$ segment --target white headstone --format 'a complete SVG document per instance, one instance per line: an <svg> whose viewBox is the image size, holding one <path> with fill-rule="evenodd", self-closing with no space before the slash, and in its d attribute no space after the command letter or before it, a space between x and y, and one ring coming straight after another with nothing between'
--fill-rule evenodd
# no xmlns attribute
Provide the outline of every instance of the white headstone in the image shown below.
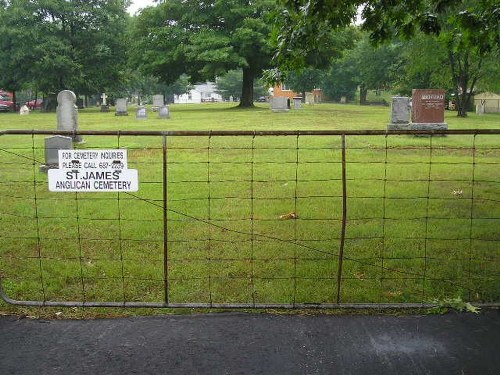
<svg viewBox="0 0 500 375"><path fill-rule="evenodd" d="M484 115L485 112L485 108L486 100L483 99L482 101L481 99L478 105L476 105L476 114L479 115Z"/></svg>
<svg viewBox="0 0 500 375"><path fill-rule="evenodd" d="M311 92L306 92L306 97L305 97L306 99L305 100L306 104L314 104L315 99L314 98L314 94Z"/></svg>
<svg viewBox="0 0 500 375"><path fill-rule="evenodd" d="M157 111L158 111L160 107L164 106L164 99L163 95L159 94L153 96L153 101L152 110L156 112Z"/></svg>
<svg viewBox="0 0 500 375"><path fill-rule="evenodd" d="M25 104L22 106L21 107L19 113L21 115L27 115L31 112L30 111L27 105Z"/></svg>
<svg viewBox="0 0 500 375"><path fill-rule="evenodd" d="M77 109L75 104L76 100L76 95L72 91L68 90L63 90L58 94L57 99L58 104L57 111L57 129L67 131L78 131L78 114ZM82 142L82 137L79 135L74 135L73 138L73 142Z"/></svg>
<svg viewBox="0 0 500 375"><path fill-rule="evenodd" d="M166 119L170 118L170 115L169 106L165 105L163 105L159 107L159 118Z"/></svg>
<svg viewBox="0 0 500 375"><path fill-rule="evenodd" d="M293 98L294 102L294 108L297 109L302 109L302 97L295 97Z"/></svg>
<svg viewBox="0 0 500 375"><path fill-rule="evenodd" d="M128 116L127 101L127 99L125 98L118 98L116 101L116 108L115 115L118 116Z"/></svg>
<svg viewBox="0 0 500 375"><path fill-rule="evenodd" d="M144 106L140 106L137 108L136 117L138 119L147 119L147 112L145 107Z"/></svg>
<svg viewBox="0 0 500 375"><path fill-rule="evenodd" d="M108 98L106 94L107 93L102 93L101 97L102 101L101 105L107 105L107 98Z"/></svg>
<svg viewBox="0 0 500 375"><path fill-rule="evenodd" d="M154 95L153 98L153 106L155 106L160 107L164 105L164 96L160 94L158 95Z"/></svg>

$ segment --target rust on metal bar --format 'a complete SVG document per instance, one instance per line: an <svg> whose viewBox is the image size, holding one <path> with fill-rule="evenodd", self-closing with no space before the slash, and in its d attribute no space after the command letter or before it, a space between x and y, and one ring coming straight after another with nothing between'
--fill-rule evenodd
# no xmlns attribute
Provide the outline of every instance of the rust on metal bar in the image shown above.
<svg viewBox="0 0 500 375"><path fill-rule="evenodd" d="M340 238L340 245L338 257L337 287L337 294L336 301L339 305L341 298L341 289L343 266L343 257L344 251L346 230L347 220L347 191L346 168L346 138L344 134L341 137L342 163L342 224Z"/></svg>
<svg viewBox="0 0 500 375"><path fill-rule="evenodd" d="M163 178L163 244L164 256L163 260L164 268L164 298L165 304L169 304L169 298L168 294L169 290L169 284L168 261L168 216L168 192L167 188L168 180L168 170L167 163L168 159L167 148L167 139L165 135L162 138L163 167L163 172L162 170Z"/></svg>
<svg viewBox="0 0 500 375"><path fill-rule="evenodd" d="M119 136L315 136L319 135L356 136L379 135L483 135L500 134L500 129L459 129L437 130L331 130L279 130L259 131L245 130L241 131L221 130L195 131L146 131L142 130L98 131L88 131L82 130L76 131L21 129L1 130L0 135L66 135L71 136L76 135Z"/></svg>

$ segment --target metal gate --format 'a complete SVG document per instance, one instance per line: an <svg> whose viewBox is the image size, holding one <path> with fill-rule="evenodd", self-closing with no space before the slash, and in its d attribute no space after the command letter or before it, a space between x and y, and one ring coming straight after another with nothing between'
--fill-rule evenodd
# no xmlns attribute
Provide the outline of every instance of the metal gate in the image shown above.
<svg viewBox="0 0 500 375"><path fill-rule="evenodd" d="M0 296L10 304L33 306L248 308L425 307L447 298L457 298L485 306L498 306L500 293L500 230L500 130L412 131L195 131L81 131L77 133L54 131L0 131ZM135 192L48 192L48 175L39 169L45 158L44 138L55 135L80 135L87 141L76 149L127 149L129 168L138 169L139 190Z"/></svg>

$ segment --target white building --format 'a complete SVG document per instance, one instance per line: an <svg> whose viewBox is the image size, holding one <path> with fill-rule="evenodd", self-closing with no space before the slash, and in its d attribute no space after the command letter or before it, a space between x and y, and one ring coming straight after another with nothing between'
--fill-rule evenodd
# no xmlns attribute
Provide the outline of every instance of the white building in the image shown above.
<svg viewBox="0 0 500 375"><path fill-rule="evenodd" d="M180 95L174 95L174 103L185 104L199 103L206 102L218 102L223 100L221 95L216 92L217 88L214 82L210 82L205 82L207 83L194 85L194 89L191 89L189 93Z"/></svg>

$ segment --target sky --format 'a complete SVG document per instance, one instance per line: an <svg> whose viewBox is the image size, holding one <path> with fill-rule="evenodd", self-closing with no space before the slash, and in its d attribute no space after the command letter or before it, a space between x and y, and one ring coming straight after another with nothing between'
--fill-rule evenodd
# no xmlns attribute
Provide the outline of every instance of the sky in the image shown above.
<svg viewBox="0 0 500 375"><path fill-rule="evenodd" d="M149 6L154 5L154 1L152 0L133 0L132 3L132 4L128 9L129 14L133 15L134 14L140 9Z"/></svg>

